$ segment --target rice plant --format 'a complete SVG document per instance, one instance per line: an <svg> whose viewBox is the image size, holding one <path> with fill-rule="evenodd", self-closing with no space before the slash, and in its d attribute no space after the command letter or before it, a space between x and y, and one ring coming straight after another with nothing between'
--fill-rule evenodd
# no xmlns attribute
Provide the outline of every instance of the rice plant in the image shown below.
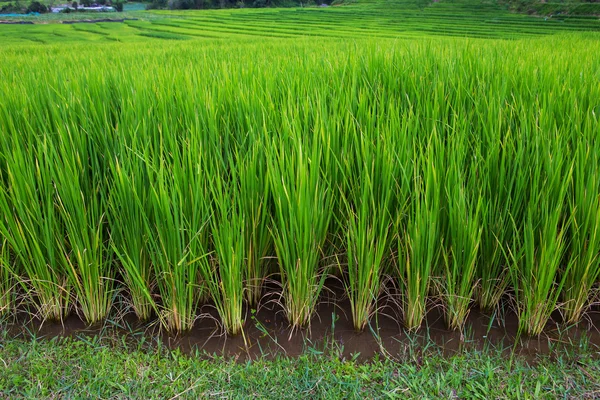
<svg viewBox="0 0 600 400"><path fill-rule="evenodd" d="M210 198L205 170L197 152L178 150L177 143L170 142L170 148L175 158L172 162L179 168L168 168L163 158L147 160L152 171L149 178L151 183L149 198L151 214L146 227L146 234L158 292L160 299L158 316L162 326L171 332L182 332L191 329L197 317L197 308L202 297L203 285L200 271L211 269L209 260Z"/></svg>
<svg viewBox="0 0 600 400"><path fill-rule="evenodd" d="M244 233L246 264L243 270L245 286L245 298L250 306L257 306L262 296L263 282L268 273L267 257L271 254L273 246L271 234L269 230L270 218L270 204L271 193L267 169L267 161L261 144L254 144L245 156L236 158L237 164L231 168L238 171L240 188L237 194L240 208L244 216Z"/></svg>
<svg viewBox="0 0 600 400"><path fill-rule="evenodd" d="M61 320L69 313L71 302L71 285L68 278L67 261L61 244L64 239L64 227L55 204L54 172L57 167L52 147L47 140L43 140L28 148L21 148L15 143L12 151L4 151L4 161L6 168L5 185L0 186L0 207L2 214L0 221L0 231L7 248L3 247L3 251L8 250L13 255L16 266L23 275L19 282L25 290L28 302L34 307L34 313L42 320Z"/></svg>
<svg viewBox="0 0 600 400"><path fill-rule="evenodd" d="M0 245L0 316L8 315L7 314L14 309L14 294L15 296L14 284L17 280L14 278L18 275L15 272L14 264L6 239Z"/></svg>
<svg viewBox="0 0 600 400"><path fill-rule="evenodd" d="M123 273L124 283L130 295L132 308L138 318L144 322L151 317L155 305L152 296L154 281L146 227L149 219L149 194L147 174L145 170L145 164L134 156L120 161L116 159L112 167L113 175L108 204L111 247L121 266Z"/></svg>
<svg viewBox="0 0 600 400"><path fill-rule="evenodd" d="M393 221L391 209L395 187L394 160L391 149L381 140L373 144L368 138L358 137L357 142L357 158L360 163L357 176L347 179L356 179L350 197L347 201L348 217L346 233L347 247L347 282L345 286L349 298L354 329L361 332L368 323L381 290L381 278L385 262L390 250L390 243L393 235L392 226Z"/></svg>
<svg viewBox="0 0 600 400"><path fill-rule="evenodd" d="M282 143L273 145L270 164L269 177L273 195L274 211L272 230L276 252L279 263L283 290L282 294L284 309L289 322L294 329L308 326L314 311L326 277L320 269L319 263L332 214L331 199L332 194L327 182L321 175L322 150L316 142L311 148L305 149L300 139L292 138L289 148Z"/></svg>
<svg viewBox="0 0 600 400"><path fill-rule="evenodd" d="M421 325L426 313L426 304L431 282L432 272L436 270L440 261L442 241L441 233L442 219L441 211L442 193L442 188L443 155L438 151L434 150L435 145L431 144L425 149L421 150L418 154L418 164L414 166L413 189L413 197L409 206L405 231L398 236L398 272L402 286L404 325L411 330L418 329Z"/></svg>
<svg viewBox="0 0 600 400"><path fill-rule="evenodd" d="M481 220L482 196L475 179L475 171L469 171L464 162L466 146L452 150L445 180L445 186L447 209L447 224L443 255L444 261L444 275L442 286L444 305L444 313L447 325L451 329L461 329L466 321L476 285L476 267L482 231Z"/></svg>
<svg viewBox="0 0 600 400"><path fill-rule="evenodd" d="M89 325L99 322L107 317L114 299L115 283L113 254L108 243L106 231L106 192L99 177L102 171L99 165L95 163L95 155L90 148L89 138L82 135L76 137L69 132L65 132L57 146L57 159L61 164L54 177L57 188L57 203L58 213L64 227L65 241L61 246L66 259L68 277L76 295L78 310Z"/></svg>
<svg viewBox="0 0 600 400"><path fill-rule="evenodd" d="M200 263L200 270L207 288L221 318L221 322L228 333L234 335L240 333L243 327L243 312L244 270L247 264L246 228L245 217L239 203L241 198L240 193L239 178L235 171L235 165L229 179L221 172L213 166L211 173L210 189L212 194L213 214L211 221L211 230L215 256L214 262L208 263Z"/></svg>
<svg viewBox="0 0 600 400"><path fill-rule="evenodd" d="M524 178L522 169L526 162L528 155L522 146L515 142L514 135L508 132L505 137L491 138L491 143L483 154L476 154L483 160L478 171L483 192L483 204L481 212L482 235L477 266L478 285L476 295L479 306L486 311L498 307L510 281L509 266L511 262L507 252L515 236L519 234L518 228L513 222L522 220L526 198L528 180Z"/></svg>
<svg viewBox="0 0 600 400"><path fill-rule="evenodd" d="M600 274L600 159L597 151L593 151L589 146L582 144L577 147L569 206L572 218L570 229L571 234L570 248L571 266L566 272L563 295L565 320L569 323L574 323L579 321L590 302L594 297L592 292Z"/></svg>
<svg viewBox="0 0 600 400"><path fill-rule="evenodd" d="M545 152L540 152L538 160L532 160L531 168L522 172L530 178L528 202L524 219L510 250L512 259L511 272L512 281L515 291L515 298L520 330L528 335L535 336L542 332L552 313L556 309L560 294L566 279L559 274L567 248L567 231L570 219L566 219L563 212L565 196L570 185L572 170L571 163L558 146L543 145ZM574 259L567 259L564 268L566 275L569 271Z"/></svg>

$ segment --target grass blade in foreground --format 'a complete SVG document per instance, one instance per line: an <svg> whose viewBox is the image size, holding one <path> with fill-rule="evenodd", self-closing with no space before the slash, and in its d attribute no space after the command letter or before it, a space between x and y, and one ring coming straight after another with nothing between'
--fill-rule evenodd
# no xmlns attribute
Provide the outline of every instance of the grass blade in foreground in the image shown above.
<svg viewBox="0 0 600 400"><path fill-rule="evenodd" d="M14 285L17 280L14 271L14 264L11 257L6 239L0 243L0 317L8 314L14 308Z"/></svg>

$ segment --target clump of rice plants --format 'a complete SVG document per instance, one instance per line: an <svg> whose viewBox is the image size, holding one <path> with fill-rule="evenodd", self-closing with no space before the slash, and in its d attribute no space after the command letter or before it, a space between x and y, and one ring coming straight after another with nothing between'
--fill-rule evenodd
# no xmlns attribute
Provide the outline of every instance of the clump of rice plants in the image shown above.
<svg viewBox="0 0 600 400"><path fill-rule="evenodd" d="M209 263L200 263L200 270L207 288L221 318L221 322L228 333L234 335L240 333L243 327L243 318L242 313L244 282L244 269L247 264L246 246L245 217L239 203L241 198L240 194L239 179L233 165L231 177L226 178L223 173L213 166L211 173L210 189L212 194L213 214L211 221L212 240L214 248L214 260Z"/></svg>
<svg viewBox="0 0 600 400"><path fill-rule="evenodd" d="M361 331L382 305L382 291L391 290L399 301L397 310L410 330L420 327L432 304L442 304L448 327L461 329L474 302L482 309L506 309L507 302L515 306L524 333L539 334L555 309L563 313L564 320L575 324L595 300L599 279L599 245L598 106L600 88L594 84L598 47L594 38L576 36L511 42L471 41L450 38L415 41L362 40L359 44L334 40L285 42L274 40L197 45L201 39L168 43L162 40L88 48L5 44L0 76L0 233L2 267L0 288L9 293L16 284L20 303L42 319L63 319L74 308L86 322L100 321L126 303L112 301L122 292L139 319L157 318L166 330L175 333L192 329L204 306L214 305L230 335L241 331L244 305L255 309L265 296L265 280L282 285L280 302L293 330L309 325L330 272L343 282L355 328ZM72 69L84 60L89 68Z"/></svg>
<svg viewBox="0 0 600 400"><path fill-rule="evenodd" d="M159 159L147 157L151 173L148 179L151 183L149 198L151 212L146 228L149 250L160 301L158 305L158 316L162 326L170 332L183 332L192 328L197 317L197 308L202 297L203 287L201 272L210 269L210 259L209 240L211 207L208 183L200 152L191 151L194 147L184 150L180 148L176 138L170 138L163 143L167 148L164 155L159 155ZM167 164L166 159L167 155L173 157L172 164Z"/></svg>
<svg viewBox="0 0 600 400"><path fill-rule="evenodd" d="M25 290L27 299L34 309L34 313L42 320L61 320L68 314L71 303L71 284L68 277L67 262L62 247L64 227L55 204L56 200L55 188L53 184L55 171L58 167L55 160L53 149L48 140L42 140L36 144L26 147L18 143L13 143L11 150L4 149L3 160L5 167L5 184L0 187L0 207L2 214L0 221L0 231L4 240L3 252L7 250L13 255L15 265L23 275L18 280Z"/></svg>
<svg viewBox="0 0 600 400"><path fill-rule="evenodd" d="M530 167L523 170L523 174L529 178L529 190L524 219L518 229L519 233L514 239L510 250L512 261L510 271L513 284L520 330L528 335L535 336L542 332L553 311L555 311L566 278L558 276L562 266L567 274L574 259L566 259L566 265L562 265L567 247L567 231L570 220L564 216L564 200L571 181L572 165L559 145L543 145L538 143L543 139L537 138L536 143L545 150L537 155L538 159L531 160Z"/></svg>
<svg viewBox="0 0 600 400"><path fill-rule="evenodd" d="M407 210L408 214L405 231L398 236L398 273L401 281L404 324L410 330L418 329L421 325L426 313L426 302L430 287L432 274L436 269L440 260L442 241L441 233L442 227L442 191L443 155L432 142L428 147L418 152L418 159L414 169L412 198Z"/></svg>
<svg viewBox="0 0 600 400"><path fill-rule="evenodd" d="M369 138L359 137L355 141L356 158L360 162L355 176L348 176L347 179L353 179L354 186L346 204L348 217L346 233L347 249L347 280L345 287L349 298L353 323L356 330L361 331L365 328L374 309L378 296L381 291L381 278L385 262L390 250L390 244L393 234L392 227L393 221L391 209L395 187L394 159L391 148L381 140L373 144Z"/></svg>
<svg viewBox="0 0 600 400"><path fill-rule="evenodd" d="M115 288L113 254L108 243L106 232L106 194L101 177L102 169L89 142L91 138L84 135L75 135L70 132L63 132L57 147L57 161L61 163L61 168L57 170L54 178L57 186L57 203L58 213L64 226L65 240L62 247L66 260L68 277L75 293L78 305L84 320L91 324L99 322L107 317L113 301Z"/></svg>
<svg viewBox="0 0 600 400"><path fill-rule="evenodd" d="M283 290L282 294L284 309L289 322L294 329L307 326L314 311L326 276L321 272L319 263L332 214L331 190L328 186L328 182L321 176L321 163L323 151L316 142L306 150L301 140L296 138L291 138L289 147L282 143L274 144L270 151L269 177L273 195L274 211L272 230L276 252L279 263Z"/></svg>
<svg viewBox="0 0 600 400"><path fill-rule="evenodd" d="M510 259L508 252L515 236L519 234L518 227L513 223L522 219L526 197L526 191L528 180L523 178L523 172L522 167L528 157L522 146L515 142L514 135L509 132L503 137L487 137L490 142L485 151L477 154L481 161L477 168L478 179L477 184L482 186L483 205L481 212L482 235L477 266L478 287L476 293L477 302L482 309L489 310L498 307L510 281L509 271Z"/></svg>
<svg viewBox="0 0 600 400"><path fill-rule="evenodd" d="M257 306L262 296L263 282L268 273L268 266L266 258L270 255L273 245L271 233L269 229L270 219L270 203L271 193L269 179L267 173L267 160L260 142L251 146L246 155L236 158L240 186L237 199L240 203L240 207L244 217L244 228L246 264L243 270L245 286L245 298L250 306Z"/></svg>
<svg viewBox="0 0 600 400"><path fill-rule="evenodd" d="M148 232L146 227L149 222L149 184L144 162L133 155L119 161L117 158L111 168L113 172L112 183L109 195L108 214L112 249L122 268L124 282L130 296L132 309L140 320L145 321L150 318L155 307L152 292L154 287L152 266L148 246Z"/></svg>
<svg viewBox="0 0 600 400"><path fill-rule="evenodd" d="M442 280L442 289L444 305L444 314L448 327L452 329L461 329L466 321L475 288L476 265L482 231L481 220L482 197L475 180L475 171L464 162L468 147L462 142L450 151L450 159L445 180L447 222L443 253L444 265L444 276Z"/></svg>
<svg viewBox="0 0 600 400"><path fill-rule="evenodd" d="M597 151L593 151L588 145L579 144L575 154L575 163L569 203L569 207L572 219L570 229L570 250L571 266L565 273L565 281L562 299L564 303L563 308L565 319L568 323L578 322L594 296L592 292L600 274L600 157Z"/></svg>

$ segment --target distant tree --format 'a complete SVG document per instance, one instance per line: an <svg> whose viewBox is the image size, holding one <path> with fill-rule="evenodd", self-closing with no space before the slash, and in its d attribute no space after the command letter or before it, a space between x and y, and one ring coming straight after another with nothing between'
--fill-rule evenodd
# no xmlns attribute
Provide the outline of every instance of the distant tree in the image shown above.
<svg viewBox="0 0 600 400"><path fill-rule="evenodd" d="M72 8L77 11L78 9L78 5L77 1L73 1L72 4Z"/></svg>
<svg viewBox="0 0 600 400"><path fill-rule="evenodd" d="M3 5L0 7L0 13L19 13L23 11L23 9L18 3L14 4L12 3L8 3Z"/></svg>
<svg viewBox="0 0 600 400"><path fill-rule="evenodd" d="M29 13L47 13L48 11L48 7L40 2L35 0L31 2L27 8L26 12Z"/></svg>
<svg viewBox="0 0 600 400"><path fill-rule="evenodd" d="M146 9L160 9L167 8L168 4L167 0L152 0L152 2L148 4L147 3Z"/></svg>

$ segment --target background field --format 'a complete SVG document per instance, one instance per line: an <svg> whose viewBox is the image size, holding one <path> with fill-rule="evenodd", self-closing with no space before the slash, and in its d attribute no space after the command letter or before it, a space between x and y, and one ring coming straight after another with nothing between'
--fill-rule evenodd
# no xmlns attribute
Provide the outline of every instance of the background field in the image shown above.
<svg viewBox="0 0 600 400"><path fill-rule="evenodd" d="M69 43L75 41L97 42L110 41L147 41L151 39L189 40L193 39L216 40L279 38L283 39L310 37L319 40L326 38L354 39L361 38L414 38L432 36L451 36L480 38L521 39L567 32L587 32L600 30L600 20L594 16L573 16L557 14L550 17L530 16L508 12L506 6L490 2L459 0L430 3L410 0L385 0L381 1L364 1L348 6L338 6L323 8L218 10L194 11L134 11L116 14L94 15L48 15L20 18L31 21L51 21L103 18L137 18L141 20L122 23L102 23L91 26L73 25L63 26L54 24L35 26L0 26L0 37L5 44L31 41L41 43Z"/></svg>

